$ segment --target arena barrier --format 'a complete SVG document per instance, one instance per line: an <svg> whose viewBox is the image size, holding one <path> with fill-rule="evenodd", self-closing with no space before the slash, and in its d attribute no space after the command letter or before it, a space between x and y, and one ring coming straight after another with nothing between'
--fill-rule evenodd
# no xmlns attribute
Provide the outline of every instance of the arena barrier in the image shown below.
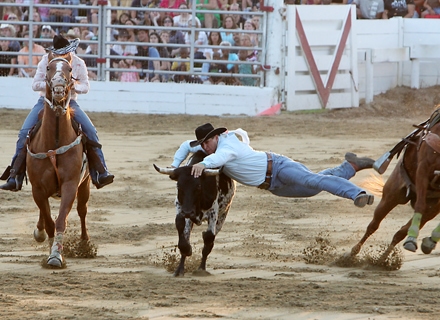
<svg viewBox="0 0 440 320"><path fill-rule="evenodd" d="M357 107L363 98L370 103L375 95L401 85L417 88L438 85L440 72L438 63L440 36L436 19L409 19L395 18L387 20L356 20L353 6L343 5L321 6L285 6L276 0L266 0L262 11L263 28L259 31L264 42L261 46L260 87L206 85L183 83L118 83L105 78L98 81L91 81L91 92L79 97L79 103L86 111L109 111L116 112L205 114L214 115L242 115L251 116L270 113L271 107L282 105L283 109L290 111L312 109ZM30 108L35 102L38 95L31 91L31 79L12 77L0 78L0 89L2 93L2 107L13 108ZM102 49L103 63L98 67L105 76L111 69L107 54ZM99 43L105 49L109 44L107 28L103 28ZM102 16L99 23L104 23L104 13L110 8L98 6ZM23 95L23 88L29 88L29 94Z"/></svg>

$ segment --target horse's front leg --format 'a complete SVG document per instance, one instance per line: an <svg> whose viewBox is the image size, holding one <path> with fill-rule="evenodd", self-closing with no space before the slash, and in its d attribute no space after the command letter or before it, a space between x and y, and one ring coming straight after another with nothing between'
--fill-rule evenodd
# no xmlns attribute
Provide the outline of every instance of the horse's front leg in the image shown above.
<svg viewBox="0 0 440 320"><path fill-rule="evenodd" d="M50 206L48 198L41 194L39 190L35 192L32 188L33 196L34 200L39 209L39 218L36 227L33 234L34 238L37 242L43 242L46 238L47 233L48 237L53 239L54 236L55 224L51 216Z"/></svg>
<svg viewBox="0 0 440 320"><path fill-rule="evenodd" d="M63 238L67 223L67 218L73 205L76 195L76 189L77 187L73 181L68 183L64 183L61 189L61 202L58 216L55 222L55 228L56 232L53 243L51 247L51 252L47 260L47 264L52 266L61 268L64 264L63 251Z"/></svg>
<svg viewBox="0 0 440 320"><path fill-rule="evenodd" d="M417 248L417 239L421 226L422 219L423 215L427 210L426 200L428 185L429 182L427 173L420 169L417 170L416 187L416 201L414 205L414 213L411 224L408 229L407 237L403 245L405 249L412 252L416 252Z"/></svg>

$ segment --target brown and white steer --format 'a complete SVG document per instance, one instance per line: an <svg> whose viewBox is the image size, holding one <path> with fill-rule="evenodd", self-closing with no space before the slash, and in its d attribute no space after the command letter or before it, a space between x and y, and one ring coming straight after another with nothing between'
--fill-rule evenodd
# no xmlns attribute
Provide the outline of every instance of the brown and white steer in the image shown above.
<svg viewBox="0 0 440 320"><path fill-rule="evenodd" d="M180 263L174 273L175 277L184 275L184 266L186 257L192 255L192 248L190 242L190 235L194 224L201 225L202 221L208 221L208 229L202 233L204 244L202 252L202 257L198 272L206 273L206 264L207 258L213 248L216 235L220 232L229 210L235 193L235 182L217 169L205 169L201 177L195 179L191 174L192 165L201 161L206 155L200 151L194 154L187 165L179 168L160 168L155 165L153 166L158 172L169 175L170 179L177 181L176 215L175 222L179 238L178 245L181 255Z"/></svg>

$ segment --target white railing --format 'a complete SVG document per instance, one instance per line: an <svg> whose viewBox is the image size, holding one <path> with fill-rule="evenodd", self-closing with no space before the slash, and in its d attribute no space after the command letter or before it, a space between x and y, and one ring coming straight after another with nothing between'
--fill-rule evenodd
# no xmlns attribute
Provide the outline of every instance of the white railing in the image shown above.
<svg viewBox="0 0 440 320"><path fill-rule="evenodd" d="M82 24L77 21L71 23L57 22L36 22L31 19L27 21L18 21L0 20L0 24L10 24L14 26L27 26L30 31L34 25L42 26L49 25L58 32L62 29L66 30L76 27L84 26L98 30L98 41L86 40L82 42L88 45L97 43L98 49L97 54L77 54L82 58L95 59L97 66L88 66L89 70L97 73L98 81L109 81L111 72L126 72L151 73L163 75L188 75L200 77L215 76L257 78L260 86L264 86L264 73L261 68L265 63L265 48L260 45L256 47L232 46L230 50L253 50L258 51L259 60L255 62L240 61L234 62L230 61L226 64L249 64L258 68L257 74L243 74L235 73L223 74L204 72L199 68L195 68L194 64L211 63L225 64L225 60L216 60L194 59L194 53L196 49L213 48L223 48L219 46L196 45L194 37L196 32L222 31L217 28L197 28L194 21L190 27L180 31L187 31L190 35L190 44L160 44L147 43L151 47L189 48L190 53L189 58L190 68L187 72L141 69L137 70L117 68L111 64L111 60L117 60L122 57L110 54L110 48L116 44L140 46L147 44L143 42L125 42L113 40L111 34L112 30L130 29L151 31L172 30L176 27L115 25L110 22L111 11L116 9L121 12L144 11L146 15L152 12L170 12L169 9L149 8L115 7L108 5L106 1L101 1L102 5L94 6L86 6L87 10L97 10L97 23ZM193 8L186 10L177 9L172 12L187 13L194 15L198 13L214 13L232 15L248 15L250 12L213 10L197 10L194 1ZM252 31L239 29L230 30L234 34L256 34L260 39L260 43L265 43L266 33L264 29L264 13L256 12L251 14L262 17L261 30ZM31 35L28 41L30 50L29 55L30 65L16 64L12 67L21 68L37 68L32 63L32 44L42 42L47 44L51 43L51 39L45 39L35 38ZM180 62L187 62L188 60L177 57L171 58L156 58L136 56L136 61L159 61ZM29 12L39 8L56 8L60 5L33 4L31 0L29 7ZM77 9L85 9L83 5L64 5L63 8ZM7 6L18 7L23 5L7 3L0 3L0 9ZM24 41L18 37L7 37L3 39L14 41ZM8 52L9 55L18 56L18 52ZM9 66L5 64L0 64L0 68ZM0 55L6 55L1 51Z"/></svg>

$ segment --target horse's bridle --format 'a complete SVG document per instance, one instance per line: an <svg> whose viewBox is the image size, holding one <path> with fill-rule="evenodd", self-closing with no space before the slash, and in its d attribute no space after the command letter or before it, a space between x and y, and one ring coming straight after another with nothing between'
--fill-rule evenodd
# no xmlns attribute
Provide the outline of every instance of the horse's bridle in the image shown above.
<svg viewBox="0 0 440 320"><path fill-rule="evenodd" d="M46 72L46 84L50 87L51 91L52 101L51 101L45 97L45 100L53 111L54 111L58 114L61 113L62 115L66 114L70 101L71 97L71 92L70 90L74 83L72 75L69 80L62 71L56 71L53 77L49 80ZM60 57L52 59L48 63L47 69L52 62L57 62L59 61L67 63L71 69L70 63L67 59Z"/></svg>

